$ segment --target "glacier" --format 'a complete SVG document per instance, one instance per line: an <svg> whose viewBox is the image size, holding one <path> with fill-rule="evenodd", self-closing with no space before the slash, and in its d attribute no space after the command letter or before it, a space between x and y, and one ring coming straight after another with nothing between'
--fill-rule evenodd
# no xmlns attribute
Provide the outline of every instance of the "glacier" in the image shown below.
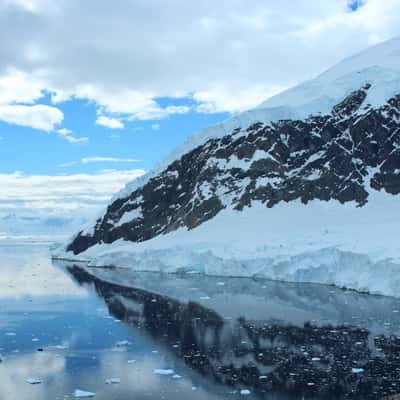
<svg viewBox="0 0 400 400"><path fill-rule="evenodd" d="M142 271L177 273L200 273L209 275L246 277L250 276L289 281L323 283L379 294L397 296L400 283L400 243L396 234L400 225L399 198L378 192L366 206L357 208L355 204L343 205L336 201L323 202L314 201L306 205L296 202L280 204L269 210L263 204L256 204L244 211L226 210L193 230L181 229L148 241L137 243L121 240L108 244L99 244L78 255L68 253L67 258L88 261L88 266L115 266Z"/></svg>

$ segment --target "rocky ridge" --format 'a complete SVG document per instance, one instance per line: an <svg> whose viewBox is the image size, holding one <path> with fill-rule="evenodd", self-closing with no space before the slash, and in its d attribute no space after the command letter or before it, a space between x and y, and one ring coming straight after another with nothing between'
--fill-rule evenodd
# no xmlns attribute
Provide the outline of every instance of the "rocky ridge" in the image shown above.
<svg viewBox="0 0 400 400"><path fill-rule="evenodd" d="M66 248L76 255L99 243L112 243L120 239L135 242L142 242L184 227L190 230L213 218L223 209L230 208L241 211L258 201L270 209L279 203L299 200L305 204L313 200L329 201L336 200L341 203L354 202L360 207L366 206L371 191L384 191L392 196L400 193L400 94L392 97L377 109L365 101L372 84L367 82L333 107L330 113L312 115L302 120L279 120L275 122L258 122L235 129L228 135L210 139L173 161L160 173L124 197L115 199L109 206L103 216L97 220L92 232L81 231Z"/></svg>

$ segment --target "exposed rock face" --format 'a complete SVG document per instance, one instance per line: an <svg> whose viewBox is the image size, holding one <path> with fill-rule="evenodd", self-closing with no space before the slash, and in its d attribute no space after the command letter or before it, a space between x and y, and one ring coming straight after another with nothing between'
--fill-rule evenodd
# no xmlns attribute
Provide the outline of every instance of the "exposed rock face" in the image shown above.
<svg viewBox="0 0 400 400"><path fill-rule="evenodd" d="M267 207L273 207L281 201L289 202L298 199L305 203L315 199L326 201L334 199L342 203L354 201L361 207L368 202L369 190L383 190L392 195L400 193L400 94L392 98L379 108L374 108L364 102L371 85L366 84L335 106L330 114L311 116L304 120L284 120L267 124L261 122L237 129L230 134L218 139L211 139L174 161L161 173L125 198L117 199L110 205L102 218L98 220L92 234L80 232L67 249L75 254L82 252L97 243L111 243L122 238L130 241L141 242L172 231L184 226L191 229L212 218L224 208L229 207L240 210L251 206L252 201L261 201Z"/></svg>

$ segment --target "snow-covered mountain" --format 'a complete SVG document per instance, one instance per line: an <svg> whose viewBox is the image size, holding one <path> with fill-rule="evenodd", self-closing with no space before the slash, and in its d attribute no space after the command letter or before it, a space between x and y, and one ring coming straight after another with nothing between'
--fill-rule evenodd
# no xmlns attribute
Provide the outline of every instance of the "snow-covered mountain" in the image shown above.
<svg viewBox="0 0 400 400"><path fill-rule="evenodd" d="M90 228L78 233L59 254L71 258L89 259L94 265L117 264L142 270L193 271L211 274L249 276L256 275L279 279L330 283L397 295L397 286L400 282L400 242L397 238L400 215L400 37L366 50L343 61L314 79L273 97L254 109L203 130L191 137L152 171L128 185L112 201L102 216Z"/></svg>

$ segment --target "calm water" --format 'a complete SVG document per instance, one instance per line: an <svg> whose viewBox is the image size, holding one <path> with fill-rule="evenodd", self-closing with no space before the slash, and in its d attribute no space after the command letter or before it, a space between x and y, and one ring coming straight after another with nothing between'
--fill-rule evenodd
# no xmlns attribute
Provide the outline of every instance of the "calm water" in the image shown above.
<svg viewBox="0 0 400 400"><path fill-rule="evenodd" d="M3 245L0 251L0 400L38 400L74 398L74 391L78 389L97 393L95 399L244 399L259 398L270 399L335 398L382 399L386 394L400 394L400 301L390 298L364 295L319 285L291 284L261 280L168 275L149 273L135 274L125 270L95 270L97 278L81 267L58 262L52 265L46 245ZM41 383L33 385L25 381L30 378L40 379ZM116 384L106 384L107 379L117 379Z"/></svg>

